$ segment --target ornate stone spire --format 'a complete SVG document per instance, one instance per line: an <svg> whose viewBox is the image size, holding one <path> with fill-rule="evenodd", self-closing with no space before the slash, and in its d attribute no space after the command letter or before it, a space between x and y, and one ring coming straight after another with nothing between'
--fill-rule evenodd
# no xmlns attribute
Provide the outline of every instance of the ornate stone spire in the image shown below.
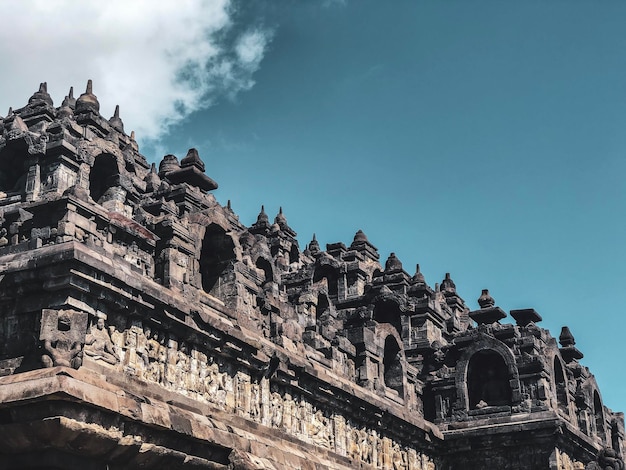
<svg viewBox="0 0 626 470"><path fill-rule="evenodd" d="M582 359L584 356L582 352L575 347L575 340L568 326L563 326L561 332L559 336L559 342L562 346L560 349L561 356L567 364L568 363Z"/></svg>
<svg viewBox="0 0 626 470"><path fill-rule="evenodd" d="M194 148L190 148L187 154L181 161L181 167L183 168L185 167L194 166L203 172L205 172L205 166L204 162L200 159L198 151Z"/></svg>
<svg viewBox="0 0 626 470"><path fill-rule="evenodd" d="M160 162L158 176L162 178L168 173L180 169L180 165L176 156L171 154L169 154L164 156L162 161Z"/></svg>
<svg viewBox="0 0 626 470"><path fill-rule="evenodd" d="M490 308L490 307L494 307L495 303L495 302L494 298L490 296L489 291L488 289L483 289L481 295L478 299L478 303L481 309Z"/></svg>
<svg viewBox="0 0 626 470"><path fill-rule="evenodd" d="M262 204L260 212L257 217L257 221L256 224L269 224L269 219L265 211L264 206Z"/></svg>
<svg viewBox="0 0 626 470"><path fill-rule="evenodd" d="M440 288L442 292L455 293L456 293L456 286L454 282L452 280L450 276L450 273L446 273L444 279L441 283L441 284Z"/></svg>
<svg viewBox="0 0 626 470"><path fill-rule="evenodd" d="M250 227L250 232L254 234L259 234L268 235L271 225L269 222L269 219L266 213L263 205L262 204L260 213L258 214L256 222Z"/></svg>
<svg viewBox="0 0 626 470"><path fill-rule="evenodd" d="M200 158L197 150L193 147L182 160L180 164L174 155L166 155L159 168L159 176L167 179L170 184L186 184L198 188L202 191L208 191L217 189L217 183L205 174L205 169L204 164Z"/></svg>
<svg viewBox="0 0 626 470"><path fill-rule="evenodd" d="M279 207L279 212L276 216L274 222L280 226L282 229L282 227L287 225L287 221L285 215L284 217L282 206Z"/></svg>
<svg viewBox="0 0 626 470"><path fill-rule="evenodd" d="M311 241L308 246L308 249L310 253L314 255L320 252L321 251L320 246L316 238L316 234L314 233Z"/></svg>
<svg viewBox="0 0 626 470"><path fill-rule="evenodd" d="M380 257L375 246L369 241L366 235L363 231L359 229L356 233L352 243L349 249L358 251L364 256L372 260L378 261Z"/></svg>
<svg viewBox="0 0 626 470"><path fill-rule="evenodd" d="M87 84L86 91L76 100L75 111L78 112L84 112L91 111L99 113L100 104L99 103L96 96L92 93L92 81L93 80L89 79Z"/></svg>
<svg viewBox="0 0 626 470"><path fill-rule="evenodd" d="M499 307L495 306L495 301L489 293L488 289L483 289L478 301L480 308L481 309L470 312L469 313L470 318L477 322L479 325L484 324L492 324L498 322L504 318L506 318L506 313Z"/></svg>
<svg viewBox="0 0 626 470"><path fill-rule="evenodd" d="M75 109L76 102L76 98L74 97L74 93L73 86L71 86L69 90L68 94L66 98L68 101L68 103L67 103L70 108Z"/></svg>
<svg viewBox="0 0 626 470"><path fill-rule="evenodd" d="M364 242L368 242L368 239L364 232L360 229L356 232L356 233L353 240L353 244L356 243Z"/></svg>
<svg viewBox="0 0 626 470"><path fill-rule="evenodd" d="M385 272L397 271L401 271L403 268L401 261L396 257L395 253L392 252L386 261L385 266Z"/></svg>
<svg viewBox="0 0 626 470"><path fill-rule="evenodd" d="M416 264L416 271L412 278L411 279L412 283L421 284L425 284L425 278L423 274L421 273L420 266L419 264Z"/></svg>
<svg viewBox="0 0 626 470"><path fill-rule="evenodd" d="M39 87L39 90L33 94L30 98L28 102L29 105L45 104L49 106L53 106L53 101L48 93L47 88L47 82L42 82Z"/></svg>
<svg viewBox="0 0 626 470"><path fill-rule="evenodd" d="M562 347L574 346L576 344L573 336L568 326L563 326L561 332L559 336L559 343L560 343Z"/></svg>
<svg viewBox="0 0 626 470"><path fill-rule="evenodd" d="M155 162L151 164L151 169L143 180L146 182L146 191L151 192L156 191L159 187L161 183L161 180L157 174Z"/></svg>
<svg viewBox="0 0 626 470"><path fill-rule="evenodd" d="M59 110L59 117L69 117L73 116L73 110L75 106L76 99L73 98L73 87L70 87L69 94L65 97Z"/></svg>
<svg viewBox="0 0 626 470"><path fill-rule="evenodd" d="M113 128L122 133L124 132L124 125L119 115L119 105L116 105L115 109L114 114L109 120L109 122Z"/></svg>
<svg viewBox="0 0 626 470"><path fill-rule="evenodd" d="M408 290L408 294L413 297L422 297L425 295L430 295L434 292L427 284L424 276L420 269L420 265L416 263L416 269L415 273L409 280L410 286Z"/></svg>

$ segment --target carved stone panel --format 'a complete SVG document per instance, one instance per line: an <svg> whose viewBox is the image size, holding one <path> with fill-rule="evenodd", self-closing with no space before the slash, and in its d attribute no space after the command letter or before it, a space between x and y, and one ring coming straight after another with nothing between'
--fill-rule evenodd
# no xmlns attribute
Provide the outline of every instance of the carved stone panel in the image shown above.
<svg viewBox="0 0 626 470"><path fill-rule="evenodd" d="M61 310L43 309L39 339L42 341L43 353L40 359L45 367L61 366L79 368L82 364L83 347L87 328L88 313L72 310Z"/></svg>

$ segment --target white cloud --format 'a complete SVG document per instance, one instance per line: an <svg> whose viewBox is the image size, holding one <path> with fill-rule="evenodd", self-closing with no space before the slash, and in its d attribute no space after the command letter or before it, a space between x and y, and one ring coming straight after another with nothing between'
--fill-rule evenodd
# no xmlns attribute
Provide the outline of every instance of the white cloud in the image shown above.
<svg viewBox="0 0 626 470"><path fill-rule="evenodd" d="M23 0L19 2L5 2L2 7L3 26L0 30L0 62L3 72L0 76L0 116L4 116L9 106L22 107L43 80L56 105L60 105L70 86L74 85L75 97L82 93L89 77L94 80L94 91L101 105L101 115L110 118L116 104L120 104L120 114L127 132L134 129L140 142L154 141L165 135L170 127L195 111L208 106L220 95L232 96L253 86L252 74L258 69L270 38L269 33L254 25L243 27L235 23L234 0L181 0L174 2L147 0L109 0L105 2L77 2L73 0Z"/></svg>

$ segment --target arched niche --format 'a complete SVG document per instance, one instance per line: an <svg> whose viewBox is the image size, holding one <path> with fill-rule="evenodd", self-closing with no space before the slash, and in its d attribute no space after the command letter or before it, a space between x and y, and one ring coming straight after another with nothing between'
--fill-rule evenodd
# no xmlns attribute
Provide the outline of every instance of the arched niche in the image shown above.
<svg viewBox="0 0 626 470"><path fill-rule="evenodd" d="M235 252L235 246L232 239L220 225L212 224L206 227L201 249L199 263L202 285L204 291L220 298L223 294L222 287L227 281L236 257Z"/></svg>
<svg viewBox="0 0 626 470"><path fill-rule="evenodd" d="M374 305L374 320L381 324L386 323L392 325L400 335L402 330L401 319L401 312L400 307L397 303L390 300L381 300Z"/></svg>
<svg viewBox="0 0 626 470"><path fill-rule="evenodd" d="M500 341L487 335L479 334L476 339L462 353L457 363L455 381L458 401L462 410L474 410L481 400L489 406L499 406L494 403L502 403L513 406L520 403L521 399L519 375L514 356L510 349ZM490 376L492 381L488 392L483 390L483 386L478 379L484 376ZM492 368L492 372L481 371L482 367ZM483 393L487 393L487 400L483 400Z"/></svg>
<svg viewBox="0 0 626 470"><path fill-rule="evenodd" d="M383 377L385 386L396 391L402 398L404 394L404 372L402 364L402 358L401 349L397 339L392 335L388 335L385 339L384 347L383 366Z"/></svg>
<svg viewBox="0 0 626 470"><path fill-rule="evenodd" d="M289 262L290 264L298 262L300 258L300 254L299 249L297 243L292 243L291 248L289 252Z"/></svg>
<svg viewBox="0 0 626 470"><path fill-rule="evenodd" d="M328 296L320 292L317 297L317 304L315 308L315 312L316 320L323 318L329 314L330 308L330 302Z"/></svg>
<svg viewBox="0 0 626 470"><path fill-rule="evenodd" d="M596 433L603 441L606 439L606 435L604 413L602 402L599 394L596 388L593 393L593 407L595 427Z"/></svg>
<svg viewBox="0 0 626 470"><path fill-rule="evenodd" d="M26 162L28 155L28 144L23 140L11 141L0 153L0 191L9 194L23 193L25 191L27 167Z"/></svg>
<svg viewBox="0 0 626 470"><path fill-rule="evenodd" d="M262 272L261 279L261 286L265 285L266 283L274 281L273 269L271 263L266 258L260 257L256 259L255 266Z"/></svg>
<svg viewBox="0 0 626 470"><path fill-rule="evenodd" d="M336 269L329 265L322 265L316 267L314 272L313 279L313 283L317 283L325 279L327 283L328 287L328 294L332 297L336 297L338 293L338 274Z"/></svg>
<svg viewBox="0 0 626 470"><path fill-rule="evenodd" d="M317 294L316 304L312 307L311 311L313 315L312 322L313 320L313 326L310 328L319 333L323 333L322 325L327 325L329 322L331 305L329 297L324 293L321 292Z"/></svg>
<svg viewBox="0 0 626 470"><path fill-rule="evenodd" d="M555 355L553 363L554 379L554 383L558 408L565 413L569 415L568 397L566 375L561 361L558 356Z"/></svg>
<svg viewBox="0 0 626 470"><path fill-rule="evenodd" d="M108 189L119 184L119 179L120 173L116 157L111 154L105 153L97 156L90 170L89 179L89 190L91 198L96 202L100 203L102 198Z"/></svg>
<svg viewBox="0 0 626 470"><path fill-rule="evenodd" d="M509 382L509 376L508 369L504 360L501 355L492 350L486 349L475 353L469 361L467 377L467 388L469 408L473 409L486 406L503 406L512 404L512 394Z"/></svg>

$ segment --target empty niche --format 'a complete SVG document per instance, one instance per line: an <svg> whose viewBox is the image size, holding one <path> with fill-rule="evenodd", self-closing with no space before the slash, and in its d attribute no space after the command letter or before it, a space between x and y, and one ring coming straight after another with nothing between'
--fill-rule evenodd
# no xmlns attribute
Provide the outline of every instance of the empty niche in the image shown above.
<svg viewBox="0 0 626 470"><path fill-rule="evenodd" d="M108 189L118 184L119 175L119 171L116 158L110 154L101 154L96 158L93 166L90 171L89 180L90 195L93 200L100 203L102 198Z"/></svg>
<svg viewBox="0 0 626 470"><path fill-rule="evenodd" d="M383 373L385 386L394 390L397 391L400 396L403 396L403 370L401 358L401 350L396 339L393 335L388 335L385 340L383 363Z"/></svg>
<svg viewBox="0 0 626 470"><path fill-rule="evenodd" d="M204 291L218 297L222 296L223 292L222 288L224 283L228 281L229 270L235 257L234 244L231 238L222 227L215 224L210 224L206 229L202 244L199 263L202 285Z"/></svg>
<svg viewBox="0 0 626 470"><path fill-rule="evenodd" d="M330 266L327 265L323 266L318 266L315 270L313 278L313 282L317 283L325 279L327 283L329 296L336 297L338 293L338 276L336 270Z"/></svg>
<svg viewBox="0 0 626 470"><path fill-rule="evenodd" d="M555 382L557 403L560 410L569 415L568 408L567 389L567 385L564 372L563 367L561 362L557 356L555 356L554 361L554 378Z"/></svg>
<svg viewBox="0 0 626 470"><path fill-rule="evenodd" d="M269 282L273 282L273 270L270 262L264 258L260 257L256 261L255 265L261 272L261 286L262 286Z"/></svg>
<svg viewBox="0 0 626 470"><path fill-rule="evenodd" d="M376 304L374 311L374 320L381 324L386 323L390 324L401 334L402 329L401 320L401 312L399 307L396 303L388 301L384 301Z"/></svg>
<svg viewBox="0 0 626 470"><path fill-rule="evenodd" d="M605 440L605 435L604 418L603 407L598 391L594 389L593 400L593 406L595 422L596 433L601 439Z"/></svg>
<svg viewBox="0 0 626 470"><path fill-rule="evenodd" d="M296 243L293 243L289 252L289 262L290 264L299 262L300 255L298 247Z"/></svg>
<svg viewBox="0 0 626 470"><path fill-rule="evenodd" d="M11 147L6 147L0 154L0 191L5 193L12 194L24 192L26 180L26 171L24 163L28 154L28 146L25 142L19 141L11 143Z"/></svg>

